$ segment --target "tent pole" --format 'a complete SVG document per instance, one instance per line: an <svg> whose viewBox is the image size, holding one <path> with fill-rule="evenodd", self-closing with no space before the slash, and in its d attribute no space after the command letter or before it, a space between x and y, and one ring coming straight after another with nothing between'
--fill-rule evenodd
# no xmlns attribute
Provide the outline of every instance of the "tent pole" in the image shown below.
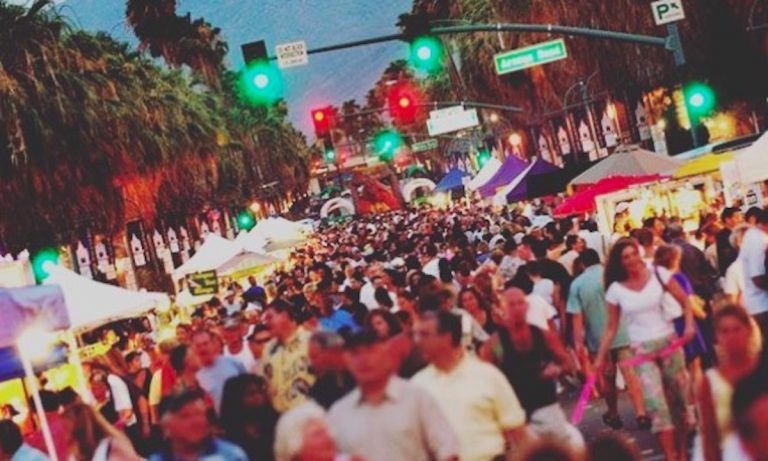
<svg viewBox="0 0 768 461"><path fill-rule="evenodd" d="M91 394L88 389L88 382L84 370L79 352L79 347L73 331L70 328L65 335L66 340L69 345L70 355L70 360L75 367L78 379L78 384L80 388L80 395L84 402L89 404L93 403L91 400Z"/></svg>
<svg viewBox="0 0 768 461"><path fill-rule="evenodd" d="M40 421L40 426L49 456L51 461L59 461L49 424L43 408L40 396L39 384L35 375L31 364L28 358L24 352L20 350L20 357L25 374L25 378L29 379L29 385L38 418Z"/></svg>

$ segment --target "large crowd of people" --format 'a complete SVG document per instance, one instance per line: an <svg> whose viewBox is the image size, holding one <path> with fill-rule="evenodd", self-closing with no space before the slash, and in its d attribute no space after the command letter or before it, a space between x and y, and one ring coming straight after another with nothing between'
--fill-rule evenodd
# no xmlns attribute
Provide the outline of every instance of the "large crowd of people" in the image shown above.
<svg viewBox="0 0 768 461"><path fill-rule="evenodd" d="M364 216L321 227L307 244L294 250L286 266L259 280L251 276L247 288L230 282L219 296L192 311L176 326L175 337L156 343L150 334L114 330L103 336L109 351L84 362L90 392L81 396L70 390L43 390L40 397L57 450L47 454L41 431L15 423L10 417L0 422L0 460L148 460L359 461L639 460L639 451L619 430L628 425L653 432L664 460L768 461L768 370L762 358L762 338L768 337L768 277L766 273L768 210L727 208L702 215L698 232L688 234L678 218L650 218L637 228L624 224L612 238L601 239L590 219L552 220L544 206L531 215L518 208L498 212L479 206L457 206L448 210L407 210ZM564 395L576 393L592 376L606 408L601 420L609 430L588 442L563 406ZM636 421L625 421L619 409L619 394L625 386Z"/></svg>

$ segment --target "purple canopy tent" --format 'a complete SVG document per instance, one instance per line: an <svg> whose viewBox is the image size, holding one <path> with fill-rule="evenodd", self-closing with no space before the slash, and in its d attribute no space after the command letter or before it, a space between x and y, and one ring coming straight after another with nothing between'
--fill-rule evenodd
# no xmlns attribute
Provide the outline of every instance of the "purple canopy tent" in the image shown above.
<svg viewBox="0 0 768 461"><path fill-rule="evenodd" d="M510 154L493 177L478 189L480 193L483 197L493 196L499 187L502 187L508 184L524 171L528 168L529 164L513 155Z"/></svg>
<svg viewBox="0 0 768 461"><path fill-rule="evenodd" d="M541 159L536 159L530 169L526 173L526 177L530 177L532 175L540 175L554 172L559 170L558 167ZM527 192L527 181L523 178L506 196L507 202L510 203L517 201L528 199Z"/></svg>

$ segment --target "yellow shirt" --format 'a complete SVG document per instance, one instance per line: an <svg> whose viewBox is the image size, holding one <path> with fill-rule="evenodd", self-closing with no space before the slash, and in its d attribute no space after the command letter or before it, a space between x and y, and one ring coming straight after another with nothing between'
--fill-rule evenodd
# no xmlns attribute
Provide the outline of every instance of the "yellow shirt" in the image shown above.
<svg viewBox="0 0 768 461"><path fill-rule="evenodd" d="M444 373L431 365L414 376L411 380L429 392L435 399L460 439L461 461L489 461L505 452L505 442L503 431L525 426L526 416L513 389L502 373L494 366L467 355L461 361L450 373Z"/></svg>
<svg viewBox="0 0 768 461"><path fill-rule="evenodd" d="M265 346L263 358L263 372L268 384L273 406L278 413L283 413L306 401L310 387L314 384L316 377L309 372L310 365L308 355L308 347L311 334L300 327L296 333L282 345L275 338Z"/></svg>

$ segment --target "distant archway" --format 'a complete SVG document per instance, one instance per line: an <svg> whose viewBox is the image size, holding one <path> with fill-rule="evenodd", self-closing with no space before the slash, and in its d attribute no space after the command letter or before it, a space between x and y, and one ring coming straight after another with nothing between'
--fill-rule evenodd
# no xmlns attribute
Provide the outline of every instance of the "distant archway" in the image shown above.
<svg viewBox="0 0 768 461"><path fill-rule="evenodd" d="M419 178L408 182L403 186L402 191L403 197L405 201L409 203L413 200L415 192L419 189L426 188L430 192L435 189L436 185L433 181L425 178Z"/></svg>
<svg viewBox="0 0 768 461"><path fill-rule="evenodd" d="M329 216L332 212L337 210L344 211L348 214L352 215L356 212L354 204L350 200L343 198L334 198L327 201L321 208L320 213L321 218L325 218Z"/></svg>

